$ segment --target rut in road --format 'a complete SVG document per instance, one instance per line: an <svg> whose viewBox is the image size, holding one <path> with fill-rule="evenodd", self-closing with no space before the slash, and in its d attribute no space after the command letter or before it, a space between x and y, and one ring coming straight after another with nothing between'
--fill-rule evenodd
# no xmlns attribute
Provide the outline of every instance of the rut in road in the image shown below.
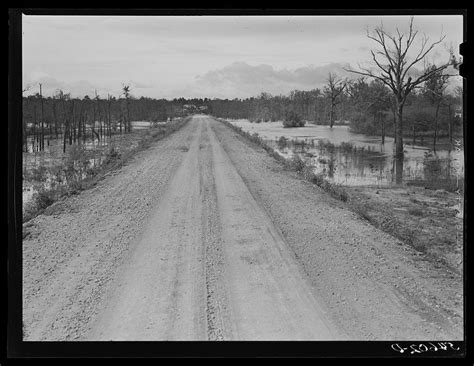
<svg viewBox="0 0 474 366"><path fill-rule="evenodd" d="M225 259L223 250L221 222L218 211L216 187L214 178L212 149L210 143L208 126L206 124L205 132L199 146L200 150L199 158L200 174L200 188L203 205L201 214L202 224L202 242L204 246L206 287L207 297L206 307L207 325L207 339L212 340L220 340L229 339L231 336L229 324L227 304L227 293L225 288L225 284L222 280L225 276Z"/></svg>
<svg viewBox="0 0 474 366"><path fill-rule="evenodd" d="M205 117L194 117L190 123L198 124L198 128L189 145L189 149L162 196L156 204L143 232L137 239L134 249L113 286L113 291L82 340L327 340L344 338L341 332L334 327L314 296L308 283L283 239L264 210L255 201L213 132L212 125L217 122Z"/></svg>

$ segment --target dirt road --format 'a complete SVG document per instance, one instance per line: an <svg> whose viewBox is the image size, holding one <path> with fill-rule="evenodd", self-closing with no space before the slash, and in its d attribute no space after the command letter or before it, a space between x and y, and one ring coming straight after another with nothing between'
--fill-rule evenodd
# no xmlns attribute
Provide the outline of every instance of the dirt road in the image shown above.
<svg viewBox="0 0 474 366"><path fill-rule="evenodd" d="M24 298L23 305L24 339L29 340L239 340L462 339L462 279L441 267L432 269L396 240L367 224L318 189L285 170L262 150L251 145L227 127L209 117L195 116L185 127L141 153L128 165L102 181L93 189L57 204L27 224L28 235L24 240Z"/></svg>

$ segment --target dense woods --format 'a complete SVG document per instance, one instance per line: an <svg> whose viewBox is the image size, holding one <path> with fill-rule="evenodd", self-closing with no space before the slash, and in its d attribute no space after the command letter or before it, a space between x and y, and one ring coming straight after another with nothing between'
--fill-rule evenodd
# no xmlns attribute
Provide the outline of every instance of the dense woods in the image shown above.
<svg viewBox="0 0 474 366"><path fill-rule="evenodd" d="M339 101L334 107L332 99L319 89L308 91L293 91L287 96L272 96L267 93L263 93L258 97L228 100L215 99L210 102L212 113L217 117L234 119L245 118L255 122L283 121L287 111L292 111L308 122L320 125L330 125L333 117L333 124L347 124L355 132L381 136L382 143L385 136L393 136L394 131L395 113L389 90L384 85L377 81L368 81L365 77L349 82L347 87L339 96ZM420 90L411 93L407 99L404 118L405 134L416 139L425 136L431 136L436 129L437 136L451 136L461 132L462 88L457 87L453 93L444 93L442 97L434 98L428 86Z"/></svg>

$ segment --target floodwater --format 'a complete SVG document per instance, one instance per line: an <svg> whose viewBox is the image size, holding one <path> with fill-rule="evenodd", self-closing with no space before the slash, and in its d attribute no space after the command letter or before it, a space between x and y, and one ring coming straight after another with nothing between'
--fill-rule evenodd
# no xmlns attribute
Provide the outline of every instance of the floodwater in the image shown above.
<svg viewBox="0 0 474 366"><path fill-rule="evenodd" d="M354 133L350 132L348 126L335 126L331 129L327 126L320 126L309 124L303 127L295 128L283 128L282 122L260 123L252 123L247 120L228 120L248 132L257 134L282 155L288 158L297 155L315 168L315 172L321 174L331 182L344 185L357 186L389 186L395 184L394 138L386 137L383 146L380 137ZM462 141L457 141L451 151L440 145L436 152L431 150L431 146L419 145L411 145L409 139L405 139L405 151L403 163L402 184L412 184L451 189L462 184L464 177L464 154ZM285 144L277 142L282 135L288 140Z"/></svg>
<svg viewBox="0 0 474 366"><path fill-rule="evenodd" d="M66 154L63 153L62 139L52 139L48 142L45 138L45 150L42 152L33 152L34 146L32 138L28 137L28 152L23 152L23 175L35 168L42 167L47 167L51 168L67 157L72 149L68 144ZM106 137L98 141L97 139L93 140L89 138L85 143L81 143L80 148L85 150L87 156L83 160L83 164L87 164L86 168L93 168L100 165L105 156L99 152L104 151L112 144L119 146L123 135L115 134L110 138ZM22 196L23 206L30 201L37 190L37 182L28 179L24 179L23 182ZM132 121L132 130L138 131L145 130L157 125L167 124L165 122ZM53 184L53 179L50 175L46 174L43 178L41 185L47 189ZM85 176L85 172L81 175ZM97 124L96 128L100 127Z"/></svg>

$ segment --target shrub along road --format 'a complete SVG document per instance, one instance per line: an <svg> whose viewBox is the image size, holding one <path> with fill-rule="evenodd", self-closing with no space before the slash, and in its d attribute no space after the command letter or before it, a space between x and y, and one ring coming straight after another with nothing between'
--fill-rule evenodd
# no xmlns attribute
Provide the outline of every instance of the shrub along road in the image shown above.
<svg viewBox="0 0 474 366"><path fill-rule="evenodd" d="M26 340L378 340L406 339L462 340L462 278L443 267L435 267L395 239L375 228L349 211L345 205L290 171L260 148L221 123L205 116L195 116L186 126L137 155L129 164L103 180L94 188L55 204L25 225L30 233L23 241L24 300L23 305L24 336Z"/></svg>

